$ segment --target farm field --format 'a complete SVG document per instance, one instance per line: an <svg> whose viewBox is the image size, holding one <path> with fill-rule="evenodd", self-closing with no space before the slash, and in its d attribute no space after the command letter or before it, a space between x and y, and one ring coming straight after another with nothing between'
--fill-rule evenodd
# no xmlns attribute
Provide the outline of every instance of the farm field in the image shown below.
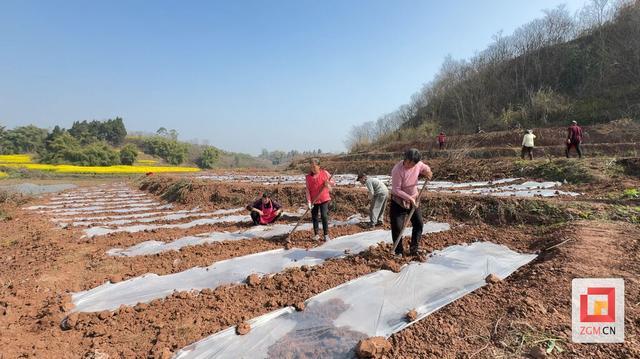
<svg viewBox="0 0 640 359"><path fill-rule="evenodd" d="M287 244L284 240L303 212L299 205L305 190L297 175L257 175L228 172L180 176L154 175L128 180L79 182L76 187L34 197L16 196L2 204L9 219L3 221L1 278L3 353L6 357L33 356L42 357L247 357L259 352L261 357L354 357L360 340L372 337L388 338L387 357L473 357L515 357L543 351L551 356L639 356L637 299L640 289L636 280L640 231L637 224L637 199L613 198L639 181L623 174L614 182L598 182L583 186L535 178L498 178L477 182L432 181L421 205L425 221L419 257L396 257L390 254L391 238L388 225L372 229L366 227L368 202L365 189L355 182L355 175L342 174L333 192L331 242L313 241L308 215ZM570 279L583 276L626 278L626 340L625 344L580 346L571 342ZM285 206L285 214L276 225L253 227L244 206L266 189ZM492 273L502 280L492 284L485 280Z"/></svg>

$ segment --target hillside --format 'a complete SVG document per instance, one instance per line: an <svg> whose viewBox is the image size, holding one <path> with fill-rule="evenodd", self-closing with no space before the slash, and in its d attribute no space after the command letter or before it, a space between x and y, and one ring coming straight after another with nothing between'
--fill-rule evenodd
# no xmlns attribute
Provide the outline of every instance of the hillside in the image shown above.
<svg viewBox="0 0 640 359"><path fill-rule="evenodd" d="M614 7L595 8L593 4L582 10L591 17L574 18L562 7L544 12L545 16L522 26L509 36L496 35L492 44L473 58L466 60L445 59L440 72L413 97L410 103L376 121L354 127L347 141L348 146L353 150L378 148L420 137L432 136L441 131L451 134L469 134L481 130L490 131L536 127L564 126L573 119L584 125L603 123L623 117L637 119L640 114L640 1L630 1Z"/></svg>

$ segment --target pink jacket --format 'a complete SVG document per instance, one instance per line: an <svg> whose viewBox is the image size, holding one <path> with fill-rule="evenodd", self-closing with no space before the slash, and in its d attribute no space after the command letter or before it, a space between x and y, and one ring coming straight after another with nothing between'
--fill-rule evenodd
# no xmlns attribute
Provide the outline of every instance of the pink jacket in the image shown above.
<svg viewBox="0 0 640 359"><path fill-rule="evenodd" d="M391 174L392 184L391 193L401 199L405 208L409 208L411 198L416 199L418 192L417 186L418 184L418 178L421 173L426 170L430 170L430 167L421 161L416 164L415 166L408 170L404 168L402 160L393 167Z"/></svg>
<svg viewBox="0 0 640 359"><path fill-rule="evenodd" d="M331 176L328 171L322 169L315 175L311 173L307 174L305 178L306 182L306 194L307 202L311 202L315 198L316 198L315 202L311 204L318 204L326 202L331 200L329 189L324 187L325 181L329 180ZM335 185L335 183L332 179L329 183L331 185Z"/></svg>

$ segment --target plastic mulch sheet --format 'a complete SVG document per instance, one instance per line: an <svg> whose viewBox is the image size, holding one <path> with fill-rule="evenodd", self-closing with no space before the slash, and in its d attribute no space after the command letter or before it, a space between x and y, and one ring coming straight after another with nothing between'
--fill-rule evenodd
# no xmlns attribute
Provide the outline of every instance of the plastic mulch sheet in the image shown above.
<svg viewBox="0 0 640 359"><path fill-rule="evenodd" d="M106 310L115 310L121 305L134 305L141 302L149 302L154 299L163 298L177 291L201 290L207 288L214 288L226 284L241 283L251 274L268 275L278 273L289 267L299 267L303 265L314 266L322 263L327 259L345 256L345 251L355 254L365 250L370 246L375 245L380 242L391 242L390 231L382 230L375 230L337 238L322 245L308 250L295 248L289 250L279 249L239 257L217 262L207 267L195 267L182 272L166 275L147 274L117 283L106 283L90 290L76 293L72 295L75 312L90 312ZM425 225L422 233L445 230L449 229L449 225L445 223ZM410 229L406 229L405 234L410 234Z"/></svg>
<svg viewBox="0 0 640 359"><path fill-rule="evenodd" d="M40 212L55 212L63 210L82 210L87 209L91 210L118 207L129 207L141 205L153 205L159 203L152 199L125 199L127 200L115 201L96 201L89 203L58 204L53 204L41 205L26 207L27 210L44 210Z"/></svg>
<svg viewBox="0 0 640 359"><path fill-rule="evenodd" d="M114 208L116 209L106 208L86 210L78 211L80 210L67 210L56 212L50 214L57 216L73 216L94 214L113 213L127 213L142 212L167 209L173 208L173 204L160 205L162 206L140 205L136 207L122 208Z"/></svg>
<svg viewBox="0 0 640 359"><path fill-rule="evenodd" d="M244 208L239 208L233 211L223 210L210 212L188 211L180 213L170 213L157 216L151 216L144 218L139 218L117 219L102 221L81 221L72 223L73 226L90 226L94 225L107 226L120 226L133 223L148 223L169 221L173 221L190 218L203 217L212 217L224 215L231 213L236 213L245 210Z"/></svg>
<svg viewBox="0 0 640 359"><path fill-rule="evenodd" d="M224 241L230 241L260 238L270 238L284 235L289 233L293 228L294 224L275 224L264 226L255 226L248 229L232 232L212 232L196 235L183 237L174 241L166 243L166 242L152 240L143 242L125 249L119 248L110 249L106 254L114 256L128 256L149 255L172 250L177 251L184 247ZM354 215L344 221L332 220L329 222L330 226L355 225L365 220L361 215ZM312 225L307 223L299 225L298 230L312 230Z"/></svg>
<svg viewBox="0 0 640 359"><path fill-rule="evenodd" d="M378 336L388 337L412 324L406 320L406 313L415 308L419 320L448 304L484 285L486 276L492 272L503 279L533 259L535 255L520 254L505 247L488 242L478 242L468 245L456 245L437 252L424 263L412 263L404 267L399 274L383 270L356 279L312 297L306 303L305 311L297 312L290 306L250 320L251 331L243 336L236 335L234 326L186 347L177 353L175 358L277 358L312 357L353 358L355 346L359 340L369 337Z"/></svg>

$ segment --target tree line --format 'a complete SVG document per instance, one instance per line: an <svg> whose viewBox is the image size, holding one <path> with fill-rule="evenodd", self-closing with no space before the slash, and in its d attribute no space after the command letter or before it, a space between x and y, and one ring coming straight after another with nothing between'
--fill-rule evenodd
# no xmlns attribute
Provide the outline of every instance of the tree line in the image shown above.
<svg viewBox="0 0 640 359"><path fill-rule="evenodd" d="M557 125L576 120L584 124L603 122L622 117L637 118L640 113L640 0L593 0L572 16L564 5L544 12L544 16L519 27L509 37L497 32L488 47L470 59L457 60L449 56L445 58L439 72L403 105L393 112L352 128L346 140L347 147L354 152L379 143L404 139L413 136L432 136L441 130L450 133L470 133L480 130L499 130Z"/></svg>
<svg viewBox="0 0 640 359"><path fill-rule="evenodd" d="M16 154L23 153L36 154L39 162L57 164L72 164L88 166L131 165L135 162L139 152L159 157L173 165L179 165L190 159L201 168L213 168L218 162L220 155L220 150L212 146L198 146L194 148L190 144L178 141L178 131L161 127L156 133L150 136L127 138L127 130L121 117L100 121L75 121L68 130L56 125L52 131L31 125L8 129L0 125L0 154Z"/></svg>

